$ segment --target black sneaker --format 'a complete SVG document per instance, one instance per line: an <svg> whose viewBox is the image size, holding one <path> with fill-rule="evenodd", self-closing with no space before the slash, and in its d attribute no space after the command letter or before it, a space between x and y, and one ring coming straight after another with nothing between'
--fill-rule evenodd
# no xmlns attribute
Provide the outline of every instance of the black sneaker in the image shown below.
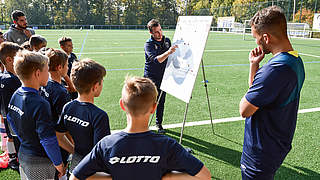
<svg viewBox="0 0 320 180"><path fill-rule="evenodd" d="M156 124L157 130L158 128L158 133L161 134L165 134L165 130L162 126L161 124Z"/></svg>
<svg viewBox="0 0 320 180"><path fill-rule="evenodd" d="M9 160L8 167L14 170L19 171L19 164L17 160L18 159L14 159L10 161Z"/></svg>

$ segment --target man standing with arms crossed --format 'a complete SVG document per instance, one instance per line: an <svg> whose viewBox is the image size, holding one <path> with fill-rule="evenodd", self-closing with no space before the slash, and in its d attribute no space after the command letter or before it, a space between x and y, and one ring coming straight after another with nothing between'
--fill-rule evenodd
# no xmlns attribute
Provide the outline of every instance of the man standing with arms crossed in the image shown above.
<svg viewBox="0 0 320 180"><path fill-rule="evenodd" d="M16 10L14 12L13 10L11 17L12 15L13 23L14 23L4 35L5 40L7 41L16 43L20 45L29 40L30 37L35 34L34 30L27 28L27 20L25 15L22 11Z"/></svg>
<svg viewBox="0 0 320 180"><path fill-rule="evenodd" d="M255 14L250 23L253 36L256 40L258 47L252 50L249 55L250 66L249 79L249 89L245 96L241 99L239 111L242 117L246 117L245 124L245 129L243 151L241 159L241 167L242 179L246 180L249 179L269 180L274 179L275 173L282 163L292 147L291 145L295 130L301 89L305 78L305 75L303 63L297 52L293 50L292 46L287 36L287 24L286 19L281 9L275 5L261 10ZM259 69L259 64L263 59L265 54L273 53L273 57Z"/></svg>
<svg viewBox="0 0 320 180"><path fill-rule="evenodd" d="M157 99L160 98L156 113L156 124L159 133L166 133L162 126L164 107L166 93L162 92L161 98L160 96L161 92L160 87L165 69L167 61L169 55L175 52L177 45L171 47L171 43L170 39L163 36L162 29L160 24L158 20L153 19L148 22L147 26L149 31L151 35L151 38L147 40L144 46L145 52L145 59L146 59L144 71L144 76L152 80L155 84L159 93Z"/></svg>

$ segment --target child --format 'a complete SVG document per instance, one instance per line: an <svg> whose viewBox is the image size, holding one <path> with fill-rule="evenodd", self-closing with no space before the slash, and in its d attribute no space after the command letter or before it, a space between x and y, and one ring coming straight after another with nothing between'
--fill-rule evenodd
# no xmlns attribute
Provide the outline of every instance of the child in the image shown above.
<svg viewBox="0 0 320 180"><path fill-rule="evenodd" d="M38 89L42 86L46 86L49 77L48 70L48 59L47 57L36 52L25 51L18 52L14 60L14 69L17 75L22 82L22 86L13 95L8 106L8 111L7 118L13 130L18 136L21 143L19 152L18 154L20 166L20 173L21 179L53 179L55 174L55 168L60 172L59 177L65 174L64 166L63 164L59 147L54 128L55 126L51 119L51 114L50 105L44 98L39 95Z"/></svg>
<svg viewBox="0 0 320 180"><path fill-rule="evenodd" d="M47 42L45 38L39 35L32 35L30 38L29 43L32 50L37 52L42 48L47 46Z"/></svg>
<svg viewBox="0 0 320 180"><path fill-rule="evenodd" d="M71 101L69 94L65 87L61 83L61 78L67 75L68 68L67 59L68 57L66 53L60 50L52 49L53 48L46 50L46 54L49 58L49 75L50 77L48 81L47 86L41 88L41 95L50 103L52 115L52 120L56 125L62 112L63 107L67 102ZM66 166L69 154L74 152L72 140L68 138L63 134L56 132L57 138L61 149L62 160ZM57 175L56 178L57 180Z"/></svg>
<svg viewBox="0 0 320 180"><path fill-rule="evenodd" d="M79 164L74 170L70 178L71 180L78 179L84 179L96 172L105 172L111 175L113 179L150 179L154 180L161 179L181 179L185 180L190 179L212 179L209 170L197 159L189 153L179 144L174 140L166 136L154 133L148 129L148 124L150 116L154 113L156 108L157 90L155 84L148 78L133 77L127 78L122 90L122 97L120 100L120 106L126 112L127 120L127 126L125 130L121 132L103 138L83 160ZM171 171L179 171L183 173L171 173Z"/></svg>
<svg viewBox="0 0 320 180"><path fill-rule="evenodd" d="M71 82L70 77L72 66L72 65L74 62L78 62L78 60L76 56L73 52L73 46L72 39L69 37L61 37L58 41L61 49L65 51L67 53L68 57L68 71L67 76L64 77L65 82L64 82L67 86L71 96L71 99L76 99L78 94L77 93L73 83Z"/></svg>
<svg viewBox="0 0 320 180"><path fill-rule="evenodd" d="M94 105L94 98L100 95L103 85L103 78L106 74L106 71L104 67L92 60L88 59L84 59L84 60L74 63L71 74L71 78L79 94L77 99L70 102L65 105L59 120L59 127L56 129L61 133L69 132L74 140L75 152L72 157L70 170L72 171L75 166L83 159L83 157L89 153L95 144L105 136L110 134L109 119L107 113L100 109Z"/></svg>
<svg viewBox="0 0 320 180"><path fill-rule="evenodd" d="M13 94L21 85L20 81L16 75L13 67L14 57L20 49L20 45L10 42L3 42L0 46L0 59L5 68L4 72L0 74L0 99L1 115L2 115L8 139L6 147L7 146L9 162L9 167L15 170L19 170L19 164L17 160L17 152L20 144L15 134L13 134L11 129L8 124L7 120L8 106L10 100Z"/></svg>

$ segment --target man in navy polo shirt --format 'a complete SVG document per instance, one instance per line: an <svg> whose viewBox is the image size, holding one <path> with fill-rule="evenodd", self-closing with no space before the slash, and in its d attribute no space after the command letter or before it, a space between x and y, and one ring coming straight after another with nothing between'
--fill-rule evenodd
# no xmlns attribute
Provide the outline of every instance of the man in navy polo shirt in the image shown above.
<svg viewBox="0 0 320 180"><path fill-rule="evenodd" d="M251 179L268 180L273 179L276 172L291 149L291 145L296 125L300 94L301 89L305 78L304 66L302 61L297 52L293 50L292 46L287 36L287 24L286 19L281 9L276 6L272 6L257 12L251 20L251 26L252 34L256 41L258 47L253 49L249 55L250 66L249 79L249 89L245 96L241 100L239 109L241 116L246 117L243 151L241 159L241 165L242 179ZM265 54L273 53L273 57L259 69L259 64L263 59Z"/></svg>
<svg viewBox="0 0 320 180"><path fill-rule="evenodd" d="M145 52L145 59L146 59L144 71L144 77L150 78L155 84L157 88L158 92L161 92L160 87L165 69L167 61L168 56L174 52L177 47L176 45L171 47L171 43L170 39L163 36L161 26L158 20L153 19L148 22L147 26L151 35L151 38L147 40L144 46ZM160 98L156 113L156 124L159 133L165 133L165 132L162 126L164 108L165 98L167 93L163 92ZM157 98L161 95L159 94Z"/></svg>

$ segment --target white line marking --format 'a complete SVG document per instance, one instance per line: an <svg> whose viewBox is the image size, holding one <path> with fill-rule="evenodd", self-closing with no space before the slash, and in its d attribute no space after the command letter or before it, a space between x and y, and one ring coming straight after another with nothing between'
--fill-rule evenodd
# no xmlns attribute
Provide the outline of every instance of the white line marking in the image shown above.
<svg viewBox="0 0 320 180"><path fill-rule="evenodd" d="M308 54L303 53L299 53L299 54L312 57L320 58L320 56Z"/></svg>
<svg viewBox="0 0 320 180"><path fill-rule="evenodd" d="M231 122L243 120L245 119L241 117L232 117L230 118L214 119L213 122L213 124L228 122ZM209 120L205 120L203 121L187 122L185 123L185 127L193 126L206 125L211 124L211 121ZM320 107L316 107L318 108L302 109L298 111L299 114L312 112L316 112L320 111ZM163 126L165 129L180 128L182 127L183 123L175 123L177 124L173 124L163 125ZM123 130L112 130L111 132L112 134L115 133L122 131ZM153 130L154 130L158 129L154 126L152 126L148 129Z"/></svg>

